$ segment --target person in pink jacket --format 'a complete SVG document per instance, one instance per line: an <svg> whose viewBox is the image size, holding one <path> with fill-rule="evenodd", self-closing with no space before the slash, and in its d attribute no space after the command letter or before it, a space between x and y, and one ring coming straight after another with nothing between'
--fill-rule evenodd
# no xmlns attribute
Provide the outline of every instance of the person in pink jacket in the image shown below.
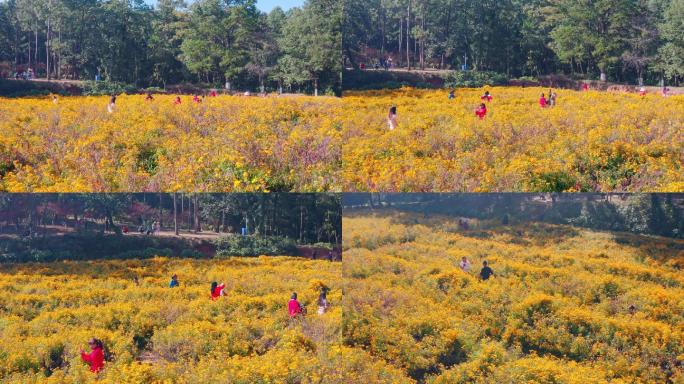
<svg viewBox="0 0 684 384"><path fill-rule="evenodd" d="M86 354L82 348L81 351L81 359L89 365L91 372L96 373L103 369L104 365L104 348L103 343L100 339L91 338L88 343L91 349L90 353Z"/></svg>
<svg viewBox="0 0 684 384"><path fill-rule="evenodd" d="M291 298L288 303L288 310L290 318L293 318L299 315L303 315L303 308L297 299L297 293L292 293Z"/></svg>

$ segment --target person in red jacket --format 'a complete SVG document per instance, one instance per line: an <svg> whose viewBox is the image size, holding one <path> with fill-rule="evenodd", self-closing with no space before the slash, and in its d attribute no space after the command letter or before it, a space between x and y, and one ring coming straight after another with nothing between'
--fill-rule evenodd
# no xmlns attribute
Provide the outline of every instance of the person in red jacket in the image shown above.
<svg viewBox="0 0 684 384"><path fill-rule="evenodd" d="M544 93L542 93L539 99L539 104L541 107L542 108L546 108L547 104L547 100Z"/></svg>
<svg viewBox="0 0 684 384"><path fill-rule="evenodd" d="M180 105L182 103L181 98L180 96L177 96L174 102L175 105Z"/></svg>
<svg viewBox="0 0 684 384"><path fill-rule="evenodd" d="M291 294L291 298L288 303L288 310L290 318L293 318L299 315L303 315L303 309L300 303L298 302L296 293Z"/></svg>
<svg viewBox="0 0 684 384"><path fill-rule="evenodd" d="M589 84L585 83L583 83L582 87L583 91L588 91L589 89Z"/></svg>
<svg viewBox="0 0 684 384"><path fill-rule="evenodd" d="M485 91L483 96L481 96L481 100L484 101L489 102L494 98L491 95L489 91Z"/></svg>
<svg viewBox="0 0 684 384"><path fill-rule="evenodd" d="M211 285L211 300L214 301L218 300L222 294L225 287L225 283L220 284L220 286L215 280Z"/></svg>
<svg viewBox="0 0 684 384"><path fill-rule="evenodd" d="M479 120L484 120L485 117L487 113L487 109L485 104L483 103L481 103L479 107L475 110L475 114L481 119Z"/></svg>
<svg viewBox="0 0 684 384"><path fill-rule="evenodd" d="M103 342L100 340L95 338L91 338L88 343L91 349L91 353L87 354L81 348L81 357L83 361L87 363L90 367L91 372L96 373L103 369L104 365L104 349Z"/></svg>

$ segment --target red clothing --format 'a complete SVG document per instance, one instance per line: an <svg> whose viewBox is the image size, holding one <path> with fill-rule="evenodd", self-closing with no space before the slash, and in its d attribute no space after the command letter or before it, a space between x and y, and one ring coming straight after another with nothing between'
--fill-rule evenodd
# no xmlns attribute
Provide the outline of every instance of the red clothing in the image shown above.
<svg viewBox="0 0 684 384"><path fill-rule="evenodd" d="M174 104L179 105L177 104L181 104L181 98L180 100L179 98L175 100L174 103Z"/></svg>
<svg viewBox="0 0 684 384"><path fill-rule="evenodd" d="M222 285L218 285L211 293L211 300L216 301L221 295L221 293L225 286L225 284L220 284Z"/></svg>
<svg viewBox="0 0 684 384"><path fill-rule="evenodd" d="M482 101L486 101L489 102L494 98L490 95L483 95L481 98Z"/></svg>
<svg viewBox="0 0 684 384"><path fill-rule="evenodd" d="M211 97L215 97L217 96L217 92L215 91L211 91L210 95Z"/></svg>
<svg viewBox="0 0 684 384"><path fill-rule="evenodd" d="M484 119L487 113L487 109L485 108L478 108L475 110L475 114L482 120Z"/></svg>
<svg viewBox="0 0 684 384"><path fill-rule="evenodd" d="M546 97L540 97L539 102L539 103L541 107L541 108L545 108L547 106L547 102L545 98Z"/></svg>
<svg viewBox="0 0 684 384"><path fill-rule="evenodd" d="M90 365L90 370L95 373L99 372L104 366L104 354L102 348L96 347L92 349L91 354L86 354L85 352L81 352L81 356L82 360Z"/></svg>
<svg viewBox="0 0 684 384"><path fill-rule="evenodd" d="M589 89L589 85L585 83L584 83L582 87L582 88L584 91L588 91Z"/></svg>
<svg viewBox="0 0 684 384"><path fill-rule="evenodd" d="M291 318L296 316L297 315L302 313L302 308L299 302L295 299L291 299L288 303L288 307L289 315Z"/></svg>

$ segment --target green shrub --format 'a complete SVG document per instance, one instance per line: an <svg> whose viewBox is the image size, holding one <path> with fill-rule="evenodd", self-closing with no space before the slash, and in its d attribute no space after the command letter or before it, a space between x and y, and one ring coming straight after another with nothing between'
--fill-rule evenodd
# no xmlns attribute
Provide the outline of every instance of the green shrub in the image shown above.
<svg viewBox="0 0 684 384"><path fill-rule="evenodd" d="M290 255L296 252L296 245L295 241L288 238L276 236L250 236L231 235L220 238L216 242L217 248L216 257L239 256L279 255Z"/></svg>
<svg viewBox="0 0 684 384"><path fill-rule="evenodd" d="M505 75L499 73L486 71L454 71L448 75L445 84L446 87L451 88L460 87L475 88L487 85L506 85L508 81Z"/></svg>
<svg viewBox="0 0 684 384"><path fill-rule="evenodd" d="M87 81L83 83L83 94L91 96L110 95L116 95L124 93L133 93L136 91L136 87L132 85L117 82L107 81Z"/></svg>

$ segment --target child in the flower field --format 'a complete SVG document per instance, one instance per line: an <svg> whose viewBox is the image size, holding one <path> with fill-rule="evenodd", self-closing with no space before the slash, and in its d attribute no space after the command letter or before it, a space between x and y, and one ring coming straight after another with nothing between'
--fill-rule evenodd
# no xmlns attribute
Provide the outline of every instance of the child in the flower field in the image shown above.
<svg viewBox="0 0 684 384"><path fill-rule="evenodd" d="M107 109L110 114L114 112L116 105L116 101L117 97L114 95L112 95L108 104Z"/></svg>
<svg viewBox="0 0 684 384"><path fill-rule="evenodd" d="M397 108L396 106L392 106L389 110L388 117L387 116L388 122L389 130L394 130L397 126Z"/></svg>
<svg viewBox="0 0 684 384"><path fill-rule="evenodd" d="M288 303L288 310L290 318L293 318L304 314L304 310L303 308L297 299L297 293L292 293L291 298Z"/></svg>
<svg viewBox="0 0 684 384"><path fill-rule="evenodd" d="M174 102L175 105L180 105L182 103L181 98L180 96L177 96Z"/></svg>
<svg viewBox="0 0 684 384"><path fill-rule="evenodd" d="M485 91L483 96L481 96L481 100L483 101L490 102L493 98L489 91Z"/></svg>
<svg viewBox="0 0 684 384"><path fill-rule="evenodd" d="M471 264L469 260L468 260L466 256L463 256L461 261L459 264L461 270L465 272L469 272L471 268Z"/></svg>
<svg viewBox="0 0 684 384"><path fill-rule="evenodd" d="M104 346L102 341L95 338L89 340L88 344L92 351L87 355L83 349L81 349L81 357L83 361L87 363L90 367L91 372L96 373L103 369L104 365Z"/></svg>
<svg viewBox="0 0 684 384"><path fill-rule="evenodd" d="M540 104L541 108L545 108L547 106L547 102L548 103L544 93L542 93L539 99L539 106Z"/></svg>
<svg viewBox="0 0 684 384"><path fill-rule="evenodd" d="M225 283L220 284L220 286L215 280L211 285L211 300L214 301L218 300L223 294L223 290L225 287Z"/></svg>
<svg viewBox="0 0 684 384"><path fill-rule="evenodd" d="M325 288L321 288L317 304L318 304L318 314L320 315L324 314L327 310L329 306L329 303L327 299L327 289Z"/></svg>
<svg viewBox="0 0 684 384"><path fill-rule="evenodd" d="M479 107L475 110L475 114L479 117L480 120L483 120L485 117L487 113L487 109L485 104L483 103L481 103Z"/></svg>

